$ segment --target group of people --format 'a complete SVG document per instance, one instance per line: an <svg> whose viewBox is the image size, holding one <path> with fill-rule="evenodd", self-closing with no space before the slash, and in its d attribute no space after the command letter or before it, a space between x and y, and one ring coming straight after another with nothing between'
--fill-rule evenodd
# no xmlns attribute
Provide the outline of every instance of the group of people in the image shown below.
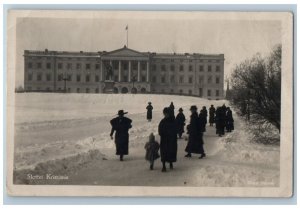
<svg viewBox="0 0 300 209"><path fill-rule="evenodd" d="M216 134L220 136L223 136L225 133L225 128L227 132L230 132L234 130L234 122L231 109L229 108L231 107L226 107L224 103L221 107L217 107L217 110L212 104L211 107L209 109L209 120L210 126L213 126L214 122L216 125Z"/></svg>
<svg viewBox="0 0 300 209"><path fill-rule="evenodd" d="M171 102L170 106L163 109L164 118L160 122L158 126L158 133L160 137L160 143L157 142L153 133L150 134L149 139L145 146L146 152L145 158L150 162L150 170L153 170L154 165L154 161L160 157L162 164L162 172L167 172L166 163L168 163L170 169L173 169L173 163L177 161L177 139L182 138L185 128L185 123L186 119L182 108L179 108L178 113L175 118L175 108L173 102ZM187 126L188 141L185 150L186 154L185 157L190 158L194 154L200 154L199 160L207 156L206 155L203 146L203 134L206 130L208 112L205 106L201 109L199 115L197 111L197 106L194 105L190 107L191 114L190 117L190 122ZM132 120L124 116L127 112L120 110L118 112L118 116L110 121L112 127L110 135L112 140L114 132L115 132L116 155L120 155L120 161L123 161L124 155L128 155L129 134L128 132L131 127ZM223 106L216 109L212 104L209 110L209 122L211 127L216 122L216 133L220 136L224 135L225 126L228 132L233 130L233 123L232 112L229 107ZM149 122L152 120L152 113L153 107L150 101L146 107L147 113L146 117Z"/></svg>

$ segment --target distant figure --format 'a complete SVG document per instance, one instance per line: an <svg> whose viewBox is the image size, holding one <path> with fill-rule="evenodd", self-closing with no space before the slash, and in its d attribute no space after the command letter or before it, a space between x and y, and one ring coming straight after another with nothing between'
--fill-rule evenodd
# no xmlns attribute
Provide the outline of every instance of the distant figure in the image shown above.
<svg viewBox="0 0 300 209"><path fill-rule="evenodd" d="M229 108L231 107L227 107L226 118L226 128L227 132L232 132L230 131L234 130L234 122L231 109Z"/></svg>
<svg viewBox="0 0 300 209"><path fill-rule="evenodd" d="M203 148L203 135L200 130L199 125L199 120L197 111L197 107L193 105L190 109L191 113L190 119L190 123L187 128L189 136L188 141L188 143L185 149L186 153L187 151L187 155L184 156L186 157L192 157L191 153L201 154L199 158L202 158L206 156L206 155Z"/></svg>
<svg viewBox="0 0 300 209"><path fill-rule="evenodd" d="M209 120L210 126L214 126L213 125L215 121L215 115L216 109L215 111L214 105L210 105L212 106L209 108Z"/></svg>
<svg viewBox="0 0 300 209"><path fill-rule="evenodd" d="M225 121L225 115L223 111L222 107L217 107L215 119L216 127L216 134L220 136L220 137L226 133L224 133Z"/></svg>
<svg viewBox="0 0 300 209"><path fill-rule="evenodd" d="M110 121L112 127L110 135L112 140L114 132L116 132L115 135L116 155L120 155L120 161L123 161L123 156L128 154L129 135L128 132L132 125L131 126L132 120L123 116L128 113L123 111L124 110L119 110L118 113L118 117L115 118Z"/></svg>
<svg viewBox="0 0 300 209"><path fill-rule="evenodd" d="M159 143L156 140L155 142L155 137L152 132L149 137L149 141L145 144L146 154L145 159L150 162L150 170L153 170L154 165L154 161L160 157L158 152L160 147Z"/></svg>
<svg viewBox="0 0 300 209"><path fill-rule="evenodd" d="M200 110L204 113L203 114L205 121L205 127L207 123L208 110L207 112L206 106L203 106L202 110Z"/></svg>
<svg viewBox="0 0 300 209"><path fill-rule="evenodd" d="M207 120L205 116L205 113L202 109L199 114L199 125L200 131L201 133L206 132L206 126Z"/></svg>
<svg viewBox="0 0 300 209"><path fill-rule="evenodd" d="M160 151L162 166L163 164L162 172L166 172L166 167L165 163L168 162L170 163L170 169L173 169L173 162L177 162L177 141L176 126L174 118L171 116L170 109L166 107L166 108L163 109L164 118L160 121L158 129L158 132L160 136Z"/></svg>
<svg viewBox="0 0 300 209"><path fill-rule="evenodd" d="M175 108L173 103L172 101L169 107L171 116L172 117L175 119Z"/></svg>
<svg viewBox="0 0 300 209"><path fill-rule="evenodd" d="M150 122L152 119L152 113L153 107L151 103L152 102L148 102L148 106L146 107L147 111L147 120Z"/></svg>
<svg viewBox="0 0 300 209"><path fill-rule="evenodd" d="M176 117L175 119L177 130L178 137L181 139L182 137L183 132L184 134L185 119L186 121L185 115L183 113L183 109L181 108L179 108L179 112Z"/></svg>

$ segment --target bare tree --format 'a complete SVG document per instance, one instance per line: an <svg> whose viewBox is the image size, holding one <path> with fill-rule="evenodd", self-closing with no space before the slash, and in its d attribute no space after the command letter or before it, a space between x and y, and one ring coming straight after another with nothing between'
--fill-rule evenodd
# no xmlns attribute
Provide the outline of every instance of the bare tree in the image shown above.
<svg viewBox="0 0 300 209"><path fill-rule="evenodd" d="M235 68L231 78L232 90L231 100L234 105L239 108L242 115L247 115L250 120L250 115L258 122L265 123L263 122L268 122L272 124L280 131L280 115L281 93L281 45L276 46L268 57L264 58L259 54L256 54L252 59L244 61Z"/></svg>

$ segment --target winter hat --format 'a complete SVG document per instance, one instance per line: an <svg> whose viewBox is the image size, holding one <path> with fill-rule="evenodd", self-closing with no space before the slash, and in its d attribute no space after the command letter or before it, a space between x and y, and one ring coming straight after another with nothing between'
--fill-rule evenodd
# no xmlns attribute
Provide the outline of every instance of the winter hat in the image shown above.
<svg viewBox="0 0 300 209"><path fill-rule="evenodd" d="M193 105L190 107L190 110L197 110L197 106Z"/></svg>
<svg viewBox="0 0 300 209"><path fill-rule="evenodd" d="M152 132L149 136L149 141L154 141L155 139L155 137L153 133Z"/></svg>
<svg viewBox="0 0 300 209"><path fill-rule="evenodd" d="M183 112L183 109L181 108L179 108L179 112Z"/></svg>
<svg viewBox="0 0 300 209"><path fill-rule="evenodd" d="M169 114L170 113L170 109L167 107L166 106L163 110L164 115L165 114Z"/></svg>

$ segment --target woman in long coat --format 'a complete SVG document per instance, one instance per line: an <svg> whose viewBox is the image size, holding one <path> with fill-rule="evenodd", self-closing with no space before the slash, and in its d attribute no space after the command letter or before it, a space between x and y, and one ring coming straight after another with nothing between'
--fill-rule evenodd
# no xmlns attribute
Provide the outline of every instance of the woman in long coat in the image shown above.
<svg viewBox="0 0 300 209"><path fill-rule="evenodd" d="M151 102L148 102L148 106L146 107L147 111L147 120L150 122L152 119L152 115L153 105L152 107Z"/></svg>
<svg viewBox="0 0 300 209"><path fill-rule="evenodd" d="M114 132L116 132L115 135L116 155L120 155L120 161L123 161L123 157L124 155L128 155L129 133L128 132L131 127L132 120L126 117L123 115L128 113L123 111L124 110L119 110L118 113L118 117L115 118L110 121L112 127L110 135L112 140Z"/></svg>
<svg viewBox="0 0 300 209"><path fill-rule="evenodd" d="M176 117L175 119L178 137L181 138L182 138L182 134L184 133L185 119L186 121L185 116L183 113L183 109L181 108L179 108L179 112Z"/></svg>
<svg viewBox="0 0 300 209"><path fill-rule="evenodd" d="M192 155L191 156L192 153L201 154L200 158L202 158L206 156L206 155L203 148L203 135L200 130L199 125L200 127L199 120L197 111L197 107L195 106L191 106L190 110L191 110L190 124L188 126L188 132L189 136L188 143L185 149L185 150L188 154L184 156L187 157L191 157Z"/></svg>
<svg viewBox="0 0 300 209"><path fill-rule="evenodd" d="M229 108L231 107L227 107L226 118L226 128L227 132L232 132L230 131L234 130L234 122L231 109Z"/></svg>
<svg viewBox="0 0 300 209"><path fill-rule="evenodd" d="M167 162L170 163L170 169L173 169L173 162L177 162L177 141L176 126L174 118L171 115L170 109L168 108L164 108L163 112L164 116L164 118L160 121L158 129L158 132L160 136L160 151L162 166L163 164L162 172L166 172L166 167L165 163Z"/></svg>
<svg viewBox="0 0 300 209"><path fill-rule="evenodd" d="M216 134L220 136L224 135L225 133L224 134L225 121L226 123L225 119L225 115L222 107L218 107L216 111L215 124L216 122Z"/></svg>

